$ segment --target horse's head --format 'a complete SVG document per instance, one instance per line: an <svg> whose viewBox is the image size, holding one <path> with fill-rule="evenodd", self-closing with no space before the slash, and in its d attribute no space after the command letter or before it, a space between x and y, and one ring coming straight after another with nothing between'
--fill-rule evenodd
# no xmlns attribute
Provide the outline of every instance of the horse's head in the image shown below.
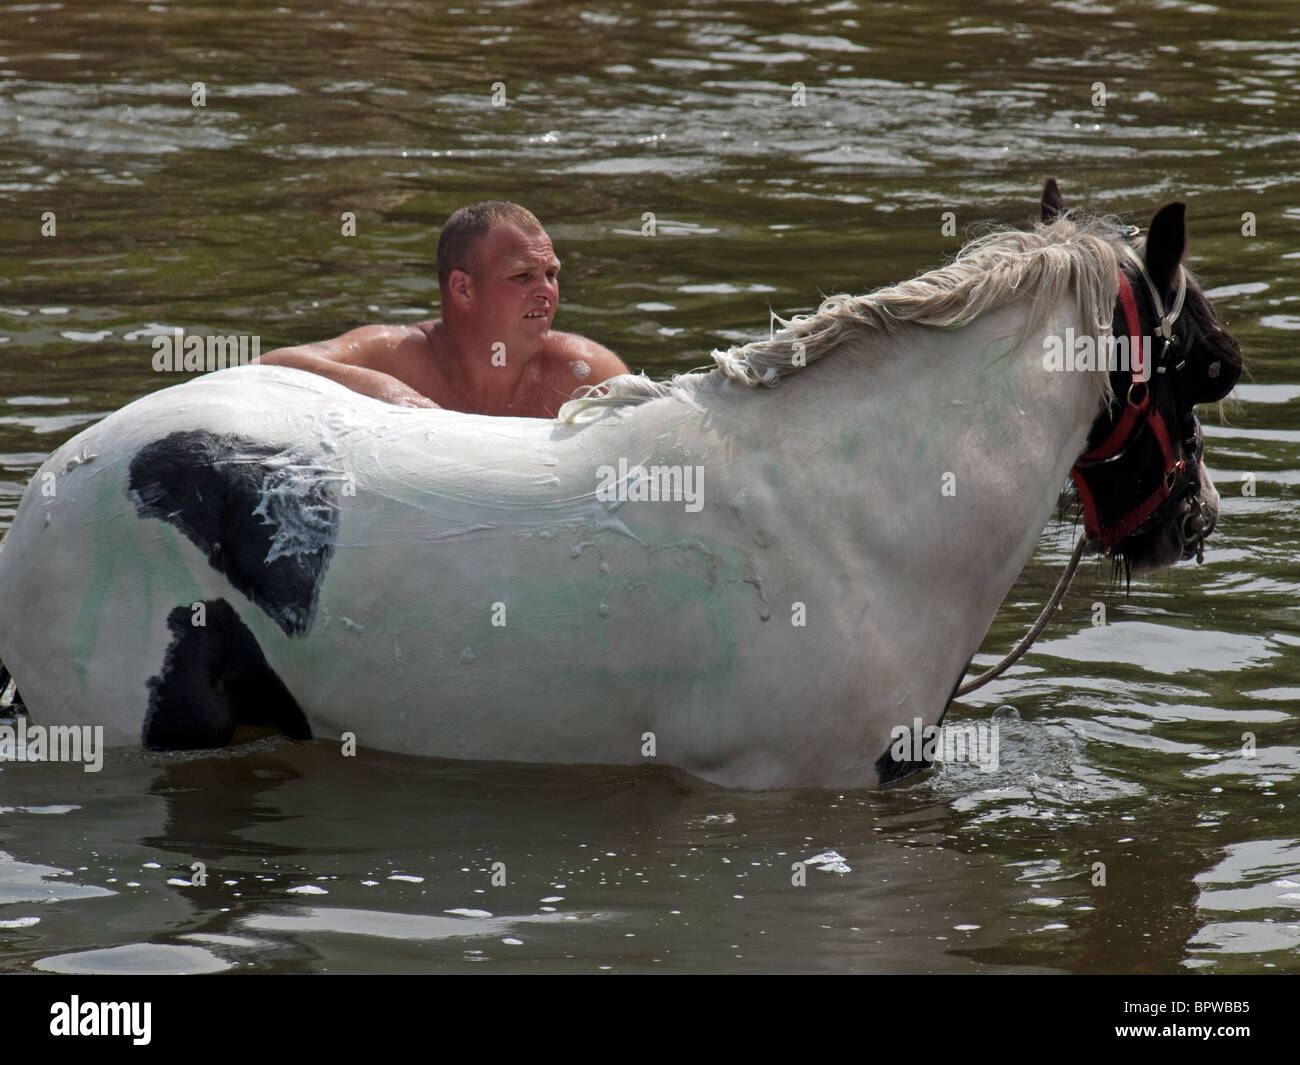
<svg viewBox="0 0 1300 1065"><path fill-rule="evenodd" d="M1153 569L1202 555L1204 541L1216 525L1219 497L1203 464L1203 436L1194 406L1222 400L1236 384L1243 363L1238 344L1219 322L1213 308L1181 263L1186 243L1183 203L1171 203L1155 213L1144 244L1132 242L1140 233L1134 228L1122 234L1120 291L1114 313L1113 334L1121 358L1110 374L1115 399L1099 414L1089 434L1086 450L1070 472L1083 505L1086 533L1098 549L1108 552L1131 570ZM1047 180L1042 199L1042 221L1049 224L1068 210L1053 179Z"/></svg>

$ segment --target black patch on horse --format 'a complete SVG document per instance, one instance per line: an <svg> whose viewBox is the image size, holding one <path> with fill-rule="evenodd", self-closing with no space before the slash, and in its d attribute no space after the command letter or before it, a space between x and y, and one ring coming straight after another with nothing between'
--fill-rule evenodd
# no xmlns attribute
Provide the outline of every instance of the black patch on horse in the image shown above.
<svg viewBox="0 0 1300 1065"><path fill-rule="evenodd" d="M254 636L227 601L216 599L204 602L201 620L195 604L178 606L168 615L168 627L173 639L167 650L161 673L149 680L150 701L143 732L143 745L153 750L180 750L225 747L238 725L267 725L277 728L295 741L312 739L311 729L298 703L268 664Z"/></svg>
<svg viewBox="0 0 1300 1065"><path fill-rule="evenodd" d="M338 526L338 503L331 479L311 473L311 466L293 463L282 446L203 430L178 431L142 447L130 462L127 492L141 515L171 523L204 553L212 567L227 577L233 586L268 613L288 636L303 636L310 630L321 580L334 549Z"/></svg>

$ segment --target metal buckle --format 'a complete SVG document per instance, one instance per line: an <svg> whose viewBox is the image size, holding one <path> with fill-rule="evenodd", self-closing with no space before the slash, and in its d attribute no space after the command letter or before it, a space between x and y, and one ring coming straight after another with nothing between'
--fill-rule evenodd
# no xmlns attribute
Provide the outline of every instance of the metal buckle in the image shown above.
<svg viewBox="0 0 1300 1065"><path fill-rule="evenodd" d="M1186 464L1185 459L1179 458L1176 462L1171 470L1166 474L1165 483L1167 489L1171 491L1184 470L1186 469Z"/></svg>

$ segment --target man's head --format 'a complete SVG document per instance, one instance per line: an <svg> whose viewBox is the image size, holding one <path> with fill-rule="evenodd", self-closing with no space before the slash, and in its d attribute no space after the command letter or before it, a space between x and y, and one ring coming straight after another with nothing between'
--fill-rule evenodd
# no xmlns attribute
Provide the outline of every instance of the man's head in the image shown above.
<svg viewBox="0 0 1300 1065"><path fill-rule="evenodd" d="M456 210L448 220L440 236L437 258L444 319L453 318L491 333L509 346L518 343L528 346L542 341L557 310L559 262L545 231L533 213L516 204L503 201L485 201Z"/></svg>

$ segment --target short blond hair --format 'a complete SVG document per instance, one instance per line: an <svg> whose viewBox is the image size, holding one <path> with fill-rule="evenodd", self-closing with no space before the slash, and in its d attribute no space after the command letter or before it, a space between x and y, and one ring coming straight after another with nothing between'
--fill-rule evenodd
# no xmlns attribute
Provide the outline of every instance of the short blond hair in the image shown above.
<svg viewBox="0 0 1300 1065"><path fill-rule="evenodd" d="M512 202L491 200L468 205L453 212L442 229L437 250L437 266L440 289L446 290L452 272L457 269L469 272L477 245L498 224L511 223L528 232L542 231L543 227L534 214L521 206Z"/></svg>

